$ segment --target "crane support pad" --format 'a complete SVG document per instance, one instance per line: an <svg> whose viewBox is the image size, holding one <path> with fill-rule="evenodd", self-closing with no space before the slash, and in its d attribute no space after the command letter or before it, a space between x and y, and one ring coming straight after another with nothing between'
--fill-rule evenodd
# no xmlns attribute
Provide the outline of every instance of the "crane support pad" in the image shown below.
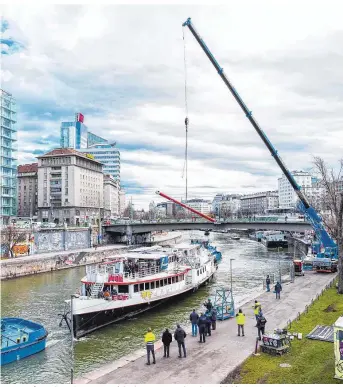
<svg viewBox="0 0 343 387"><path fill-rule="evenodd" d="M325 326L317 325L306 337L310 339L323 341L330 342L334 343L334 331L333 326Z"/></svg>

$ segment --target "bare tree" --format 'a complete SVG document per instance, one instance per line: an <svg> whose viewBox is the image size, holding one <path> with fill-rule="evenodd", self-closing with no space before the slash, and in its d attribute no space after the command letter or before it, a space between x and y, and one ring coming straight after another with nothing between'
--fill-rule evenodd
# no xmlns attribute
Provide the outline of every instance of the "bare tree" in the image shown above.
<svg viewBox="0 0 343 387"><path fill-rule="evenodd" d="M124 211L123 214L124 217L130 217L131 210L129 209L131 208L130 205L127 205L127 206Z"/></svg>
<svg viewBox="0 0 343 387"><path fill-rule="evenodd" d="M2 251L4 251L4 256L10 258L14 257L15 253L14 252L14 248L18 245L22 243L25 243L27 239L27 230L18 228L12 225L10 225L3 229L1 233L1 243Z"/></svg>
<svg viewBox="0 0 343 387"><path fill-rule="evenodd" d="M343 175L343 158L339 162L338 172L336 174L333 169L329 169L323 159L319 157L314 157L314 166L320 180L319 184L323 187L325 193L324 194L325 205L324 210L322 213L322 219L329 233L337 242L339 254L338 263L338 292L343 295L343 189L342 185Z"/></svg>

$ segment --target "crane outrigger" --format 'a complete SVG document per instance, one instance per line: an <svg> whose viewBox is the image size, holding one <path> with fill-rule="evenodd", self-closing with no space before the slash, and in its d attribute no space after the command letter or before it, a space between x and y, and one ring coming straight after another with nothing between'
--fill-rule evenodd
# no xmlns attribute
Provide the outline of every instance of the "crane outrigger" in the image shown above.
<svg viewBox="0 0 343 387"><path fill-rule="evenodd" d="M190 17L181 26L188 27L191 32L218 73L232 94L254 128L268 149L283 173L295 191L300 201L300 209L311 224L318 240L323 246L325 252L318 252L317 257L313 262L313 267L318 271L333 271L337 270L338 252L338 246L328 233L321 218L314 208L312 207L294 178L283 162L278 153L262 129L259 125L242 99L225 74L223 69L219 64L203 40L196 31L191 21Z"/></svg>

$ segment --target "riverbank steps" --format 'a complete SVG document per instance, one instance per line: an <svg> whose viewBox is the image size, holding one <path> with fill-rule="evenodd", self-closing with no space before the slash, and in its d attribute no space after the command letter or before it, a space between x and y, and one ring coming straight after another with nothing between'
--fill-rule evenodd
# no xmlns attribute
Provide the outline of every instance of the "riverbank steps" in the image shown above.
<svg viewBox="0 0 343 387"><path fill-rule="evenodd" d="M241 306L246 316L245 337L237 337L237 325L235 319L223 321L217 321L217 329L212 332L212 337L206 337L206 343L199 343L199 337L192 337L189 331L186 340L187 358L178 358L178 352L176 342L172 342L170 352L170 358L163 358L162 342L158 341L155 345L156 353L156 365L147 366L144 344L144 332L142 332L142 349L137 351L114 362L82 376L73 383L80 384L220 384L248 357L254 352L257 333L256 322L253 312L254 299L242 305L236 305L236 309ZM286 326L289 320L294 320L311 302L334 278L336 274L328 274L306 273L305 277L296 277L294 283L283 283L283 289L280 300L276 300L273 292L266 292L256 297L260 303L267 320L266 331L271 331L275 328Z"/></svg>
<svg viewBox="0 0 343 387"><path fill-rule="evenodd" d="M300 332L304 335L302 340L295 340L291 342L291 352L281 357L274 357L263 353L259 356L251 356L226 379L223 383L245 384L343 384L340 380L334 379L335 367L335 363L333 347L333 343L306 339L306 335L309 334L316 325L331 325L341 316L343 309L343 295L338 295L335 285L327 290L308 308L308 312L301 314L300 318L291 324L290 332ZM290 368L283 368L279 366L283 363L290 364Z"/></svg>

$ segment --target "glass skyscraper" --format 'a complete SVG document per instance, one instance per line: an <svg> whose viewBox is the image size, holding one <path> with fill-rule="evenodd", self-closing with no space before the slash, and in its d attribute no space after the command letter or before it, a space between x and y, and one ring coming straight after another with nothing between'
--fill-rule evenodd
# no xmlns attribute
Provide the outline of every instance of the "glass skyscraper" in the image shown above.
<svg viewBox="0 0 343 387"><path fill-rule="evenodd" d="M99 144L93 144L92 146L88 146L88 148L79 149L79 151L89 154L93 155L95 160L101 162L103 165L103 173L110 175L116 180L120 183L120 151L116 147L116 143L101 143Z"/></svg>
<svg viewBox="0 0 343 387"><path fill-rule="evenodd" d="M75 117L75 122L62 122L60 132L60 144L61 148L69 148L78 149L87 147L87 141L88 131L87 126L83 124L84 117L81 113L77 113Z"/></svg>
<svg viewBox="0 0 343 387"><path fill-rule="evenodd" d="M1 180L1 224L8 224L11 216L17 216L17 132L15 124L16 124L16 104L15 100L10 93L0 89L1 109Z"/></svg>
<svg viewBox="0 0 343 387"><path fill-rule="evenodd" d="M61 125L60 144L62 148L71 148L93 155L95 160L101 162L103 165L103 173L111 176L120 183L120 152L116 147L116 142L111 143L107 140L90 132L84 124L84 117L82 113L77 113L74 122L62 122Z"/></svg>

